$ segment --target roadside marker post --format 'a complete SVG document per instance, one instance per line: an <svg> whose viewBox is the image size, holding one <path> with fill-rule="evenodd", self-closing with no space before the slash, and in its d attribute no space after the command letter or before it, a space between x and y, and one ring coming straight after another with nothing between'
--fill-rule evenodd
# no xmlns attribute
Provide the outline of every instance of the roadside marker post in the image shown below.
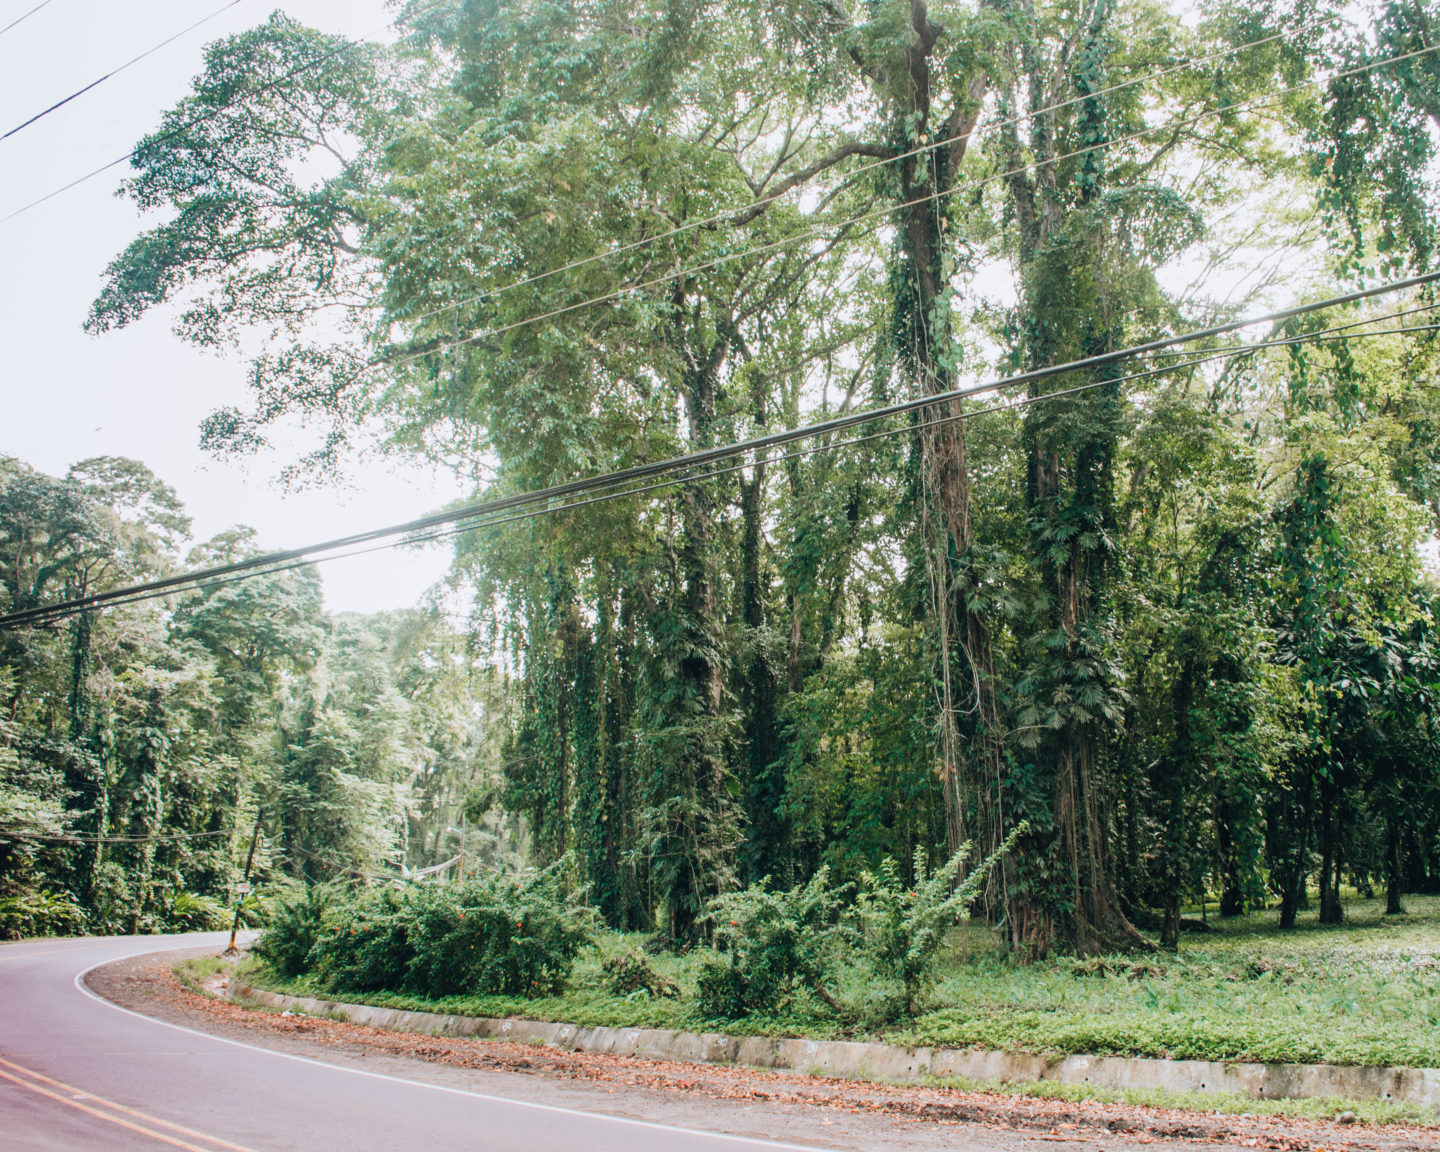
<svg viewBox="0 0 1440 1152"><path fill-rule="evenodd" d="M243 879L235 886L236 898L232 928L228 945L222 955L232 957L238 955L236 940L243 901L251 890L250 880L255 852L264 814L263 807L258 810L247 855Z"/></svg>

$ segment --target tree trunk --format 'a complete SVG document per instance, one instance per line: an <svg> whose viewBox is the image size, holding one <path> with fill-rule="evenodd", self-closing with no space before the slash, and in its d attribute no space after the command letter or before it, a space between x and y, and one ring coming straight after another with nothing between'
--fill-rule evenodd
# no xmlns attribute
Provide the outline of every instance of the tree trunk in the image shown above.
<svg viewBox="0 0 1440 1152"><path fill-rule="evenodd" d="M922 462L922 528L931 586L931 610L937 631L937 740L948 852L955 853L967 839L966 797L973 794L980 821L976 836L981 853L990 851L1003 840L1002 739L990 631L977 603L970 479L961 404L955 401L924 410L919 431ZM948 299L949 274L940 198L950 192L979 113L988 80L979 74L967 85L966 97L941 124L932 120L932 54L943 29L930 21L926 5L918 0L911 5L910 39L905 62L912 102L902 112L899 200L904 206L899 256L905 275L897 280L895 347L913 393L938 396L954 389L952 329ZM915 151L915 145L933 137L950 141L949 147ZM1003 900L1007 863L997 870L996 895ZM960 731L961 710L973 717L968 734ZM938 523L928 522L933 507Z"/></svg>
<svg viewBox="0 0 1440 1152"><path fill-rule="evenodd" d="M756 459L752 479L741 483L741 617L750 639L750 654L744 676L742 695L747 752L745 795L748 827L742 880L751 884L766 876L778 876L782 870L785 830L780 811L784 796L784 779L778 763L778 710L780 685L772 667L763 634L766 621L763 569L762 501L766 471L764 456Z"/></svg>
<svg viewBox="0 0 1440 1152"><path fill-rule="evenodd" d="M1298 913L1305 901L1305 883L1306 877L1304 871L1298 869L1291 872L1282 879L1281 902L1279 924L1280 929L1293 929L1296 925Z"/></svg>
<svg viewBox="0 0 1440 1152"><path fill-rule="evenodd" d="M728 885L733 864L735 820L727 783L727 767L721 731L724 674L714 575L713 536L716 499L712 480L687 483L678 496L682 537L678 555L678 677L680 692L674 696L667 721L672 745L668 764L652 798L662 816L663 851L672 856L664 898L672 943L688 944L700 938L699 916L706 902ZM706 344L705 326L686 306L683 285L677 284L672 301L672 345L681 362L681 383L692 450L713 445L718 378L728 350L724 336Z"/></svg>
<svg viewBox="0 0 1440 1152"><path fill-rule="evenodd" d="M1006 130L1006 182L1015 222L1028 367L1039 368L1065 358L1108 352L1122 335L1118 320L1107 319L1104 277L1096 278L1089 249L1072 241L1056 247L1070 213L1084 212L1105 189L1104 148L1095 147L1064 180L1056 160L1054 116L1043 105L1069 81L1078 95L1074 131L1085 139L1103 143L1108 131L1105 106L1080 68L1064 57L1054 60L1028 42L1015 50L1015 73L1001 105L1008 112L1028 103L1033 113L1028 149L1011 126ZM1033 527L1034 562L1043 583L1042 626L1052 637L1035 673L1044 693L1073 696L1074 680L1082 678L1088 688L1110 689L1094 679L1093 648L1109 575L1102 540L1114 537L1115 520L1112 461L1118 436L1120 397L1117 384L1105 383L1058 422L1048 404L1031 405L1023 428L1027 457L1026 504ZM1035 755L1053 766L1049 837L1033 836L1023 847L1029 875L1023 915L1011 914L1013 944L1033 955L1057 946L1084 952L1124 945L1149 947L1126 918L1115 894L1108 852L1113 829L1102 759L1103 719L1071 714L1042 738ZM1088 24L1077 33L1074 60L1103 58L1108 5L1092 5ZM1093 283L1094 303L1083 310L1075 306L1075 293ZM1037 380L1030 389L1031 400L1042 400L1046 387ZM1095 383L1114 378L1119 370L1109 369Z"/></svg>
<svg viewBox="0 0 1440 1152"><path fill-rule="evenodd" d="M1166 894L1160 940L1160 946L1166 949L1178 951L1181 914L1181 907L1178 892L1172 890Z"/></svg>
<svg viewBox="0 0 1440 1152"><path fill-rule="evenodd" d="M1321 862L1318 885L1319 891L1319 906L1318 921L1323 924L1340 924L1343 920L1344 914L1339 895L1340 879L1342 868L1340 854L1339 805L1335 797L1333 788L1327 784L1324 789L1321 812Z"/></svg>
<svg viewBox="0 0 1440 1152"><path fill-rule="evenodd" d="M1217 799L1215 823L1222 887L1219 913L1221 917L1236 917L1244 914L1245 908L1244 894L1240 874L1239 852L1233 828L1234 810L1229 798L1223 794Z"/></svg>
<svg viewBox="0 0 1440 1152"><path fill-rule="evenodd" d="M1402 870L1400 825L1397 819L1390 817L1386 821L1386 915L1404 915L1405 911L1402 902Z"/></svg>
<svg viewBox="0 0 1440 1152"><path fill-rule="evenodd" d="M1187 654L1175 679L1171 693L1172 746L1169 755L1160 758L1158 765L1160 777L1156 782L1155 792L1163 801L1163 829L1160 839L1162 856L1160 867L1164 901L1164 920L1161 943L1163 947L1178 948L1180 905L1187 870L1185 857L1189 846L1188 784L1195 774L1195 748L1191 717L1196 679L1203 674Z"/></svg>

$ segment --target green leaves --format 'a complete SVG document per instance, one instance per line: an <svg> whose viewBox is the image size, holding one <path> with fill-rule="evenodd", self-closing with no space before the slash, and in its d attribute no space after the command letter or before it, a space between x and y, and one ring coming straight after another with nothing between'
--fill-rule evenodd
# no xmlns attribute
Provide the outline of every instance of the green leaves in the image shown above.
<svg viewBox="0 0 1440 1152"><path fill-rule="evenodd" d="M703 964L698 981L698 1004L701 1014L716 1019L737 1019L753 1013L769 1014L795 993L818 989L822 997L831 995L824 989L843 963L853 933L844 905L850 886L831 886L829 868L822 866L808 882L784 891L775 891L767 880L744 890L723 895L709 902L704 918L711 927L712 943L720 956Z"/></svg>
<svg viewBox="0 0 1440 1152"><path fill-rule="evenodd" d="M967 873L963 871L974 850L968 843L938 868L930 870L928 853L923 847L915 849L910 882L906 883L893 859L887 858L877 870L862 872L858 908L864 932L864 951L880 973L897 981L901 986L905 1015L914 1016L927 981L932 978L948 930L959 920L966 919L996 865L1030 829L1024 821L1008 834L1000 846Z"/></svg>
<svg viewBox="0 0 1440 1152"><path fill-rule="evenodd" d="M588 915L563 896L557 870L526 874L486 874L457 885L421 884L401 890L387 887L346 896L309 894L289 903L290 914L266 931L276 938L263 946L262 956L292 967L306 939L313 941L301 962L326 988L339 992L409 991L432 997L459 995L503 995L535 997L561 992L578 952L592 942ZM318 906L324 909L318 928L313 915Z"/></svg>

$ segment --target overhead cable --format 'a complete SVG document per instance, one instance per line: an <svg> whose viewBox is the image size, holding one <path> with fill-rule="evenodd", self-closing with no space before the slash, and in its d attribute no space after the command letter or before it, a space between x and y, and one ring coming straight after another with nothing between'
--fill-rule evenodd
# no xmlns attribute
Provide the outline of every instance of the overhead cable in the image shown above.
<svg viewBox="0 0 1440 1152"><path fill-rule="evenodd" d="M1184 61L1154 73L1145 74L1086 95L1073 97L1031 110L1012 118L980 125L969 133L950 136L898 153L847 168L844 176L851 178L872 170L942 149L974 136L985 136L998 130L1034 120L1086 100L1098 98L1142 83L1152 83L1168 75L1259 47L1283 38L1284 33L1276 33ZM496 287L483 295L492 297L516 289L694 231L768 209L783 193L761 196L738 208L729 208L675 227ZM482 298L478 296L445 304L403 319L411 324L447 313Z"/></svg>
<svg viewBox="0 0 1440 1152"><path fill-rule="evenodd" d="M637 283L478 331L463 338L437 341L433 347L411 353L377 357L358 369L357 375L374 368L396 368L461 348L528 326L602 304L624 299L632 294L720 267L744 258L762 255L893 215L897 211L939 201L961 191L971 190L1027 172L1032 165L1028 164L907 200L882 206L857 215L821 225L759 245L742 248L693 265L682 267ZM1439 44L1316 78L1246 101L1241 101L1099 142L1047 159L1046 167L1149 136L1174 132L1210 118L1277 101L1323 82L1328 83L1440 51ZM494 293L481 293L467 302L482 301Z"/></svg>
<svg viewBox="0 0 1440 1152"><path fill-rule="evenodd" d="M1339 325L1312 333L1180 354L1190 358L1115 378L1092 381L1074 387L1001 402L940 417L928 418L923 426L903 425L843 440L820 443L767 458L766 463L777 464L823 452L831 452L920 430L924 431L985 415L1015 412L1040 403L1074 397L1106 387L1115 387L1224 360L1236 360L1268 349L1324 341L1440 331L1440 323L1341 335L1335 332L1440 307L1438 304ZM610 490L597 495L529 509L498 517L476 517L444 528L313 558L299 558L274 566L201 581L182 588L177 592L209 592L240 581L277 575L329 561L359 557L404 546L431 543L474 532L490 530L542 516L557 514L613 501L647 495L680 486L707 482L754 466L750 460L696 474L683 474L637 487ZM130 595L107 606L122 607L177 594L176 588ZM68 607L63 612L58 610L37 623L51 623L92 609Z"/></svg>
<svg viewBox="0 0 1440 1152"><path fill-rule="evenodd" d="M1187 359L1110 379L1104 379L1071 388L1003 401L994 405L927 419L923 426L903 425L856 437L814 445L765 459L767 463L780 463L826 451L833 451L986 415L1018 410L1039 403L1082 394L1099 388L1122 385L1223 360L1234 360L1269 349L1319 342L1440 331L1440 324L1421 325L1336 336L1340 330L1439 308L1438 304L1336 326L1311 333L1182 354ZM639 487L614 490L596 496L541 507L498 518L477 517L474 521L461 521L448 528L337 554L322 559L345 559L391 548L433 542L470 532L492 529L544 515L561 513L609 501L636 497L682 485L702 483L754 466L752 460L697 474L685 474ZM317 561L297 561L273 572L304 566Z"/></svg>
<svg viewBox="0 0 1440 1152"><path fill-rule="evenodd" d="M4 140L59 109L151 55L238 5L245 0L230 0L226 4L199 20L148 49L38 113L0 135L0 140Z"/></svg>
<svg viewBox="0 0 1440 1152"><path fill-rule="evenodd" d="M150 593L163 594L177 588L243 572L265 569L292 562L302 566L317 556L385 539L411 537L430 528L544 503L666 473L684 470L902 415L978 395L1073 372L1099 368L1133 357L1210 339L1261 324L1273 324L1319 311L1377 297L1439 281L1440 272L1432 272L1264 314L1240 319L982 383L831 418L819 422L765 434L728 444L509 496L498 497L408 521L303 547L176 575L46 606L0 615L0 627L17 627L58 613L67 614Z"/></svg>
<svg viewBox="0 0 1440 1152"><path fill-rule="evenodd" d="M270 91L310 69L335 58L365 42L373 39L391 25L387 23L354 40L347 40L333 49L309 60L278 77L254 89L246 89L237 95L249 98ZM134 158L141 151L139 145L125 154L27 203L0 218L1 225L98 176ZM147 139L144 144L151 146L174 138L236 107L233 101L218 108L212 108L168 131ZM440 5L416 13L422 15Z"/></svg>
<svg viewBox="0 0 1440 1152"><path fill-rule="evenodd" d="M1178 64L1151 76L1138 78L1135 80L1111 86L1093 95L1102 95L1134 84L1153 80L1185 68L1208 62L1234 54L1282 38L1283 34L1278 33L1240 45L1221 50L1211 54ZM25 205L5 216L0 218L0 225L17 216L24 213L56 196L109 170L133 158L138 152L138 148L132 150L125 155L95 169L59 188ZM387 24L378 28L330 53L325 54L301 65L275 82L279 83L292 78L313 67L325 62L342 52L345 48L372 38L391 25ZM189 129L229 108L234 105L227 105L223 108L211 110L197 119L191 121L170 133L163 134L155 139L158 141L162 141ZM1024 117L1017 118L1014 122L1018 123L1027 118L1058 110L1075 102L1081 98L1072 98L1072 99L1060 102L1047 108L1038 109ZM915 155L927 150L947 145L954 142L954 138L925 146L904 155ZM577 267L596 259L601 259L607 256L616 254L616 252L627 250L634 245L613 252L601 254L566 267ZM558 268L529 279L541 279L566 269ZM420 10L414 15L422 16L440 5L435 5L430 8ZM704 222L696 222L677 231L685 231L690 228L702 226ZM733 215L738 212L748 210L750 206L746 206L746 208L733 210L723 215ZM518 286L518 283L496 290L501 291ZM904 156L888 158L884 162L889 163ZM425 316L437 314L432 312L419 317L413 318L418 320ZM446 305L441 311L458 305ZM765 204L763 199L756 203ZM518 282L526 284L529 280ZM646 243L657 238L650 238ZM257 91L265 91L264 87ZM51 0L45 0L46 4ZM43 3L38 7L44 7ZM6 133L7 137L12 133ZM18 128L11 131L18 131ZM67 99L73 99L73 96Z"/></svg>
<svg viewBox="0 0 1440 1152"><path fill-rule="evenodd" d="M185 592L208 592L240 581L282 574L322 562L359 557L400 547L429 543L608 502L650 494L688 484L703 483L753 466L750 460L698 474L684 474L637 487L610 490L599 495L534 508L499 517L482 517L456 522L449 527L312 558L299 558L270 567L204 580L183 587L139 593L113 602L107 607L123 607ZM1422 310L1412 310L1345 324L1307 334L1184 354L1188 359L1111 379L1093 381L1075 387L997 403L990 406L927 419L923 428L927 430L984 415L1013 412L1042 402L1073 397L1109 386L1118 386L1184 370L1219 360L1235 360L1267 349L1333 340L1440 331L1440 323L1336 336L1331 333L1362 324L1376 323ZM768 458L766 463L781 463L823 452L840 450L917 430L912 426L896 426L875 433L813 445ZM59 606L42 618L23 622L29 625L52 623L91 609Z"/></svg>
<svg viewBox="0 0 1440 1152"><path fill-rule="evenodd" d="M2 28L0 28L0 36L8 32L28 18L47 6L53 0L44 0Z"/></svg>

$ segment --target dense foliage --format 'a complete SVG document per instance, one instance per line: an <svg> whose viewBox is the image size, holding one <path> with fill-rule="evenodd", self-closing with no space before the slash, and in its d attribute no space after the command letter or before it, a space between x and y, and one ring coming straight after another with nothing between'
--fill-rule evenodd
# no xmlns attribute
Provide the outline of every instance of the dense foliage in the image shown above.
<svg viewBox="0 0 1440 1152"><path fill-rule="evenodd" d="M310 958L323 929L326 916L341 894L336 889L322 885L304 885L278 893L271 901L265 929L253 945L253 952L268 964L272 971L286 978L298 977L309 970Z"/></svg>
<svg viewBox="0 0 1440 1152"><path fill-rule="evenodd" d="M902 878L894 860L887 857L874 872L862 872L860 913L868 952L878 973L899 982L905 1015L913 1015L926 983L934 977L937 961L950 929L960 920L969 918L970 908L995 867L1028 828L1022 823L993 854L962 876L972 850L967 844L941 866L931 869L925 850L917 847L909 879Z"/></svg>
<svg viewBox="0 0 1440 1152"><path fill-rule="evenodd" d="M973 851L968 843L939 867L931 869L926 849L917 847L908 879L888 856L875 870L862 872L857 894L849 886L831 887L828 867L823 865L809 881L785 891L774 891L767 881L712 900L705 918L713 923L714 956L702 963L697 980L697 1007L707 1017L732 1020L755 1014L771 1014L800 992L810 992L842 1018L854 1018L860 1013L914 1017L927 985L933 978L951 929L967 918L998 861L1011 850L1025 828L1022 824L992 856L964 871ZM852 978L871 985L867 1005L844 1005L828 988L847 968ZM889 982L899 990L886 1007L882 985Z"/></svg>
<svg viewBox="0 0 1440 1152"><path fill-rule="evenodd" d="M770 876L770 896L874 877L877 892L925 882L913 861L950 858L968 840L984 858L1024 827L977 897L1013 957L1179 942L1186 901L1212 898L1229 915L1275 900L1290 927L1314 895L1322 921L1342 918L1341 884L1402 894L1440 888L1440 778L1433 545L1440 518L1435 289L1428 286L1275 324L1263 350L1222 339L1065 372L690 473L676 483L470 528L456 537L454 585L473 598L465 644L426 615L328 621L309 576L277 575L36 633L4 632L3 824L32 838L0 841L0 892L70 899L90 926L157 924L175 887L218 895L232 874L235 830L264 799L271 861L316 880L447 858L457 813L496 829L521 818L533 863L568 860L566 879L608 923L683 949L711 934L711 901ZM378 447L449 465L496 497L1134 346L1298 298L1316 299L1432 265L1437 203L1436 13L1424 0L1171 6L1130 2L637 0L627 5L443 0L404 8L394 48L345 46L282 17L212 45L194 91L137 150L127 194L161 219L116 259L89 321L98 333L173 301L186 339L253 350L251 405L215 412L203 434L217 452L245 452L298 420L321 434L297 470L322 477L354 448ZM113 462L91 462L59 482L11 466L4 492L5 595L18 608L164 568L184 526L169 490ZM113 850L37 836L131 835ZM775 968L776 988L811 978L798 957ZM215 839L151 842L156 829Z"/></svg>
<svg viewBox="0 0 1440 1152"><path fill-rule="evenodd" d="M222 927L258 819L257 880L323 880L392 875L462 856L467 865L514 862L516 828L480 801L494 787L504 686L436 611L419 610L366 618L325 614L316 576L303 568L32 628L0 632L0 938L81 931L126 932ZM136 461L108 457L83 462L58 479L0 457L0 604L18 609L165 574L177 568L188 521L174 492ZM189 551L189 563L228 563L257 551L251 532L237 528Z"/></svg>
<svg viewBox="0 0 1440 1152"><path fill-rule="evenodd" d="M421 884L398 888L387 886L345 894L313 890L285 901L257 944L255 952L285 977L313 971L322 988L337 992L407 991L435 998L459 994L538 996L562 992L578 952L592 941L587 912L566 900L554 870L533 874L487 874L455 884Z"/></svg>
<svg viewBox="0 0 1440 1152"><path fill-rule="evenodd" d="M712 1018L737 1019L756 1012L772 1012L798 990L815 990L823 997L831 996L824 987L844 961L853 930L844 905L845 891L831 886L828 867L822 866L808 882L784 891L773 890L767 882L715 898L706 913L713 925L713 939L718 955L704 963L697 982L700 1011Z"/></svg>
<svg viewBox="0 0 1440 1152"><path fill-rule="evenodd" d="M1440 949L1440 896L1418 896L1405 916L1385 915L1383 898L1350 900L1345 926L1320 926L1316 907L1300 914L1298 931L1278 928L1278 910L1210 922L1210 932L1192 936L1181 954L1131 953L1081 959L1062 955L1020 966L996 956L992 930L977 918L951 932L917 1017L895 1013L892 986L875 999L870 974L858 966L835 983L835 994L857 1013L840 1014L819 999L800 993L773 1010L723 1022L729 1034L877 1040L903 1045L1018 1050L1054 1057L1078 1053L1223 1061L1435 1067L1440 1058L1440 983L1434 978ZM716 1023L701 1007L698 982L714 955L706 948L647 956L642 962L676 993L657 997L631 987L614 988L610 971L621 957L635 963L639 934L599 933L596 948L581 953L563 995L533 998L463 995L434 1000L407 993L354 994L353 999L386 1007L504 1018L511 1015L590 1026L706 1031ZM283 980L258 968L246 976L251 982L302 995L316 995L313 979Z"/></svg>

